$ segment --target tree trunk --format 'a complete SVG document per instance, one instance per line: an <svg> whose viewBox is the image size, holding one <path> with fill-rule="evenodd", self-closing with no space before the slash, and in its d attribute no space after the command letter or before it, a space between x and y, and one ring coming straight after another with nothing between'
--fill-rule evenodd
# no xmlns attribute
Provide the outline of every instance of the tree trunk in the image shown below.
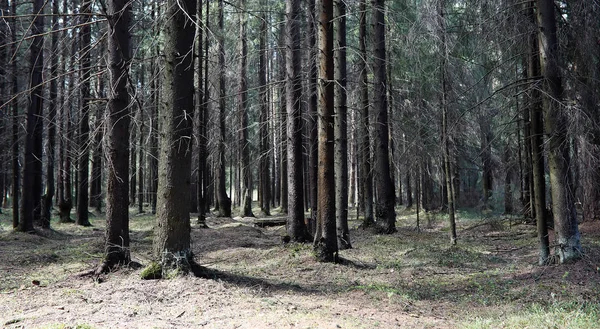
<svg viewBox="0 0 600 329"><path fill-rule="evenodd" d="M384 0L374 0L373 16L374 44L373 70L374 74L374 108L376 116L375 147L375 184L377 196L376 209L376 222L378 231L388 234L396 232L395 222L396 218L394 207L395 203L394 186L390 176L389 146L389 131L388 116L386 54L385 35L385 20L384 18L385 6Z"/></svg>
<svg viewBox="0 0 600 329"><path fill-rule="evenodd" d="M27 115L27 126L25 148L23 179L23 198L21 210L21 220L17 229L22 232L29 232L34 230L33 223L39 223L41 215L42 171L42 145L43 123L43 93L42 78L44 54L42 49L43 43L44 18L43 14L44 0L33 0L33 21L31 25L31 34L34 38L30 48L29 99L29 105Z"/></svg>
<svg viewBox="0 0 600 329"><path fill-rule="evenodd" d="M12 225L15 230L19 225L20 187L21 183L20 179L19 156L19 126L18 103L16 99L11 100L12 122L12 137L11 141L12 145L12 210ZM17 47L16 24L16 18L10 20L11 41L10 52L16 55ZM13 60L11 65L12 83L12 94L15 95L18 93L18 78L17 61ZM11 14L16 15L16 1L12 0L11 3Z"/></svg>
<svg viewBox="0 0 600 329"><path fill-rule="evenodd" d="M449 218L450 234L450 241L451 245L456 245L457 241L454 200L454 192L452 174L452 165L450 151L451 137L448 128L448 113L447 88L447 65L448 53L446 41L445 16L445 1L442 0L439 9L440 24L441 44L443 50L443 54L441 70L441 75L442 93L441 97L442 115L442 132L443 148L445 179L447 195L447 201Z"/></svg>
<svg viewBox="0 0 600 329"><path fill-rule="evenodd" d="M317 79L318 75L317 66L317 26L315 0L308 0L306 5L307 9L306 13L308 28L307 44L308 52L307 56L308 66L308 79L307 83L308 99L307 106L308 118L307 122L308 138L308 166L309 194L311 210L310 215L310 225L309 230L313 235L316 231L318 202L317 195L317 182L318 160L317 121L318 113L317 105L318 101L317 90Z"/></svg>
<svg viewBox="0 0 600 329"><path fill-rule="evenodd" d="M319 50L318 109L318 173L317 192L318 196L317 217L317 230L314 241L316 256L319 261L328 262L337 261L338 253L336 230L336 209L334 167L334 92L334 63L333 40L334 36L333 29L333 0L321 0L319 8L319 34L318 38Z"/></svg>
<svg viewBox="0 0 600 329"><path fill-rule="evenodd" d="M91 0L83 0L81 7L81 11L84 15L82 16L84 25L81 28L81 43L80 48L81 68L81 110L79 119L78 144L78 152L79 150L77 177L78 177L77 193L76 224L86 226L90 226L88 205L89 205L89 132L90 90L91 62L91 29L89 23L91 19Z"/></svg>
<svg viewBox="0 0 600 329"><path fill-rule="evenodd" d="M240 118L239 141L239 149L241 160L241 171L240 175L241 187L241 217L254 217L252 210L252 196L253 192L252 179L252 170L250 164L250 152L248 126L248 96L247 73L247 59L248 55L247 42L247 25L246 0L241 0L240 4L242 12L240 14L240 69L239 80L238 109Z"/></svg>
<svg viewBox="0 0 600 329"><path fill-rule="evenodd" d="M203 67L203 41L204 29L202 20L203 12L202 0L196 0L196 38L194 46L194 61L195 95L196 137L198 153L196 189L197 205L198 216L197 220L199 227L206 228L206 198L205 196L206 190L204 189L205 183L204 179L206 170L207 146L206 126L207 118L204 111L205 105L205 97L203 81L203 76L204 72Z"/></svg>
<svg viewBox="0 0 600 329"><path fill-rule="evenodd" d="M259 120L260 124L259 128L260 142L260 154L259 169L260 177L259 182L260 194L260 204L261 212L266 216L270 215L271 190L270 185L270 163L269 140L269 118L268 114L269 108L268 104L267 63L269 52L267 45L267 36L268 30L266 10L267 8L265 1L261 1L261 8L263 11L261 15L261 26L259 36L259 77L259 87L260 109Z"/></svg>
<svg viewBox="0 0 600 329"><path fill-rule="evenodd" d="M195 28L193 22L188 21L196 12L196 0L168 0L165 16L170 18L165 24L163 32L164 43L162 55L164 59L163 68L163 94L159 118L162 124L161 131L159 163L159 174L156 233L153 246L155 259L159 261L163 268L163 274L173 269L185 272L189 270L192 254L190 243L190 219L189 215L191 160L191 141L193 126L192 121L188 116L194 112L194 87L193 48Z"/></svg>
<svg viewBox="0 0 600 329"><path fill-rule="evenodd" d="M304 219L303 182L302 153L302 123L301 102L302 86L301 61L301 46L299 20L301 0L287 0L286 11L286 99L287 125L287 186L288 216L287 225L288 233L293 241L304 242L310 240Z"/></svg>
<svg viewBox="0 0 600 329"><path fill-rule="evenodd" d="M125 0L110 0L109 4L108 45L108 61L109 79L107 115L105 145L107 153L107 179L106 222L105 271L119 264L126 264L130 261L129 236L129 171L130 103L130 98L127 87L129 63L131 59L131 35L130 31L131 15L131 3Z"/></svg>
<svg viewBox="0 0 600 329"><path fill-rule="evenodd" d="M226 95L225 76L225 59L224 32L224 0L219 0L218 4L219 6L219 28L220 34L218 40L219 89L219 108L218 112L219 128L219 136L217 154L217 188L216 192L217 196L218 206L217 212L219 217L231 217L231 199L228 197L226 189L225 151L225 99Z"/></svg>
<svg viewBox="0 0 600 329"><path fill-rule="evenodd" d="M368 227L374 225L373 202L373 176L371 162L370 140L369 129L370 125L369 112L370 103L369 102L369 91L368 72L366 59L368 58L367 50L366 46L367 42L367 0L361 0L359 10L360 14L359 29L359 45L360 59L358 63L359 78L360 84L360 95L361 121L360 125L361 145L359 152L361 155L359 172L361 177L360 181L362 190L362 207L364 211L363 226Z"/></svg>
<svg viewBox="0 0 600 329"><path fill-rule="evenodd" d="M57 83L56 79L52 79L50 83L48 113L48 124L47 147L46 152L48 161L47 165L45 193L42 200L42 228L50 228L50 224L52 213L52 206L55 190L55 171L56 127L57 102L58 98L57 91ZM59 1L52 1L52 17L51 28L53 32L51 36L51 53L54 55L51 57L50 72L50 76L58 76L58 54L57 50L58 38L58 23Z"/></svg>
<svg viewBox="0 0 600 329"><path fill-rule="evenodd" d="M561 263L566 263L579 259L582 255L582 251L574 202L574 197L571 190L572 184L572 178L569 170L570 162L569 144L567 137L567 112L560 103L563 97L563 91L560 73L557 32L553 0L538 0L538 23L540 27L539 38L541 71L544 78L544 94L543 98L545 130L548 137L548 164L550 175L552 202L552 208L554 216L554 225L557 238L557 246L556 251Z"/></svg>
<svg viewBox="0 0 600 329"><path fill-rule="evenodd" d="M527 44L528 48L527 57L527 76L535 85L528 94L527 105L529 113L530 123L528 135L530 136L529 149L531 153L529 156L531 164L532 186L533 190L532 197L534 201L531 205L537 224L537 232L539 244L539 265L546 265L550 258L549 240L547 224L546 199L546 192L543 142L543 118L541 80L539 49L537 31L533 30L528 33L527 38ZM536 20L534 10L534 3L531 2L526 5L527 15L530 23L536 27Z"/></svg>
<svg viewBox="0 0 600 329"><path fill-rule="evenodd" d="M348 180L347 111L347 80L346 29L346 0L336 0L335 6L336 10L337 26L336 30L337 40L337 48L335 68L336 77L335 94L337 112L334 116L334 129L335 145L334 149L335 179L335 201L337 236L338 245L340 249L349 249L352 247L350 241L348 223Z"/></svg>

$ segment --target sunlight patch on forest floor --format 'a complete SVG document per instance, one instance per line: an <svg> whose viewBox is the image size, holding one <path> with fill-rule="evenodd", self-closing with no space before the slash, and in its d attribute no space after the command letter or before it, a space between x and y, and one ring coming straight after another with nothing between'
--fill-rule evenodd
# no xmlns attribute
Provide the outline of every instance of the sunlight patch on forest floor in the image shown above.
<svg viewBox="0 0 600 329"><path fill-rule="evenodd" d="M0 302L1 324L10 328L84 324L94 328L109 328L133 321L138 327L147 324L162 327L255 327L385 328L399 326L421 328L465 327L470 328L529 327L585 328L599 319L598 294L600 287L600 222L582 223L582 243L586 251L585 258L576 264L540 267L536 265L537 255L535 228L497 214L459 213L458 246L449 246L444 214L429 214L429 224L423 215L417 232L415 211L399 209L397 234L381 235L359 228L360 220L351 212L351 241L354 248L340 252L341 264L320 263L315 261L311 244L282 243L284 226L257 227L229 218L207 218L209 229L198 228L192 216L192 242L196 261L205 268L205 278L186 277L178 279L143 282L139 278L140 270L125 269L102 278L102 283L74 277L77 272L97 266L103 255L104 219L100 216L92 218L92 227L85 228L70 224L53 224L53 230L29 234L12 232L9 213L0 215ZM151 259L153 214L136 215L132 208L131 225L132 258L146 265Z"/></svg>

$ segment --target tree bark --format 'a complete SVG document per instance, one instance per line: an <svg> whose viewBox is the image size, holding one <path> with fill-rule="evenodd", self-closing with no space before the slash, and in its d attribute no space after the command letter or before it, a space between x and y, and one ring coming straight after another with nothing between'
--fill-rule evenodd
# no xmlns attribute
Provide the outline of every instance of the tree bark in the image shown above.
<svg viewBox="0 0 600 329"><path fill-rule="evenodd" d="M446 41L445 16L445 1L442 0L439 9L440 24L441 44L443 52L441 71L441 75L442 93L441 97L442 115L442 132L443 148L445 179L447 195L447 200L449 219L449 224L450 228L449 232L451 245L456 245L457 241L454 200L454 191L452 175L452 164L450 152L451 137L448 128L448 113L447 88L447 65L448 53Z"/></svg>
<svg viewBox="0 0 600 329"><path fill-rule="evenodd" d="M252 210L252 196L253 192L252 175L252 170L250 164L250 158L248 124L248 96L247 73L247 59L248 55L247 42L247 25L246 0L241 0L240 5L242 11L240 14L240 71L239 78L238 109L240 118L239 141L239 149L241 160L241 171L240 175L241 187L241 217L254 217Z"/></svg>
<svg viewBox="0 0 600 329"><path fill-rule="evenodd" d="M44 18L43 14L44 0L33 0L33 21L31 25L31 34L34 38L30 48L29 97L29 103L27 115L27 126L25 148L23 179L23 199L21 209L21 219L17 229L22 232L29 232L34 230L33 226L34 222L39 223L41 215L42 171L42 145L43 123L43 94L42 77L44 56L43 49L43 38L42 34L44 27Z"/></svg>
<svg viewBox="0 0 600 329"><path fill-rule="evenodd" d="M527 105L529 113L530 123L528 135L530 136L529 149L531 153L529 156L531 163L532 186L533 188L532 198L534 202L530 205L533 209L532 214L535 214L537 229L539 254L538 265L546 265L550 259L550 252L547 222L546 201L546 193L543 142L543 110L541 86L542 82L539 78L541 73L538 38L537 31L528 32L527 39L527 77L535 84L528 94ZM526 5L527 14L529 22L536 27L536 21L534 9L535 3L531 2Z"/></svg>
<svg viewBox="0 0 600 329"><path fill-rule="evenodd" d="M572 186L572 178L569 170L570 164L569 145L567 135L567 114L561 102L563 98L563 88L560 73L557 32L554 7L554 0L538 0L539 43L541 70L544 80L544 94L543 98L545 130L548 137L547 144L548 148L548 164L550 175L552 202L552 208L554 216L554 225L557 238L557 246L556 250L560 263L567 263L579 259L582 255L582 251L574 202L573 192L570 190Z"/></svg>
<svg viewBox="0 0 600 329"><path fill-rule="evenodd" d="M334 129L334 61L333 40L334 36L333 29L333 0L321 0L319 8L319 31L318 42L319 46L318 113L318 173L317 192L318 196L317 217L317 231L314 242L317 260L325 262L332 262L337 261L338 253L336 230L336 209L334 167Z"/></svg>
<svg viewBox="0 0 600 329"><path fill-rule="evenodd" d="M307 106L308 118L307 122L308 138L308 171L310 207L311 207L310 220L311 227L308 228L313 235L316 231L317 215L318 202L317 195L318 148L317 133L317 110L318 97L317 92L317 79L318 75L317 66L317 28L315 0L307 0L307 10L306 14L308 27L307 45L308 49L308 78L307 83L308 99Z"/></svg>
<svg viewBox="0 0 600 329"><path fill-rule="evenodd" d="M259 169L260 177L259 182L260 194L260 204L261 212L266 216L270 216L271 191L270 180L271 182L270 169L269 134L269 120L268 112L269 110L268 101L267 68L269 51L267 45L267 36L268 30L266 10L267 8L265 1L261 1L261 8L263 11L260 18L261 22L261 26L259 36L259 69L258 73L259 83L260 112L259 119L260 125L259 129L260 145L260 154Z"/></svg>
<svg viewBox="0 0 600 329"><path fill-rule="evenodd" d="M127 85L131 55L130 33L131 13L131 3L125 0L110 0L108 10L109 19L108 29L108 59L109 81L105 144L108 165L107 170L106 221L105 270L107 270L119 264L126 264L130 261L129 236L129 169L130 105L130 97L128 92Z"/></svg>
<svg viewBox="0 0 600 329"><path fill-rule="evenodd" d="M91 58L91 29L89 23L91 19L91 0L83 0L81 7L81 11L84 15L81 30L80 56L81 60L81 110L79 119L78 144L78 152L79 150L77 177L78 177L77 193L76 224L86 226L90 226L88 205L89 205L89 129L90 94Z"/></svg>
<svg viewBox="0 0 600 329"><path fill-rule="evenodd" d="M348 222L348 157L347 106L347 80L346 29L346 0L336 0L335 4L337 23L336 33L337 37L337 48L335 68L336 77L335 94L337 112L334 117L334 130L335 144L334 148L335 196L335 201L337 237L338 247L341 249L348 249L352 248L350 240Z"/></svg>
<svg viewBox="0 0 600 329"><path fill-rule="evenodd" d="M287 225L288 233L293 241L304 242L310 240L304 219L303 180L302 155L302 124L301 101L302 88L301 59L300 18L300 0L287 0L286 11L286 99L287 125L287 186L288 216Z"/></svg>
<svg viewBox="0 0 600 329"><path fill-rule="evenodd" d="M224 0L218 0L219 10L218 14L219 18L219 28L220 34L218 40L219 89L219 108L218 112L219 128L219 136L217 154L217 187L216 191L218 204L217 214L221 217L231 217L231 199L228 197L226 189L225 151L225 99L226 95L225 76L225 59L224 32Z"/></svg>
<svg viewBox="0 0 600 329"><path fill-rule="evenodd" d="M188 21L196 14L196 0L168 0L165 16L170 18L165 24L163 32L164 43L162 55L164 59L163 68L163 96L159 114L162 125L160 135L159 175L156 230L153 247L155 257L163 267L163 274L173 269L185 272L189 270L192 259L192 253L190 245L190 219L189 215L191 160L191 141L193 126L190 114L194 112L194 75L193 64L194 22Z"/></svg>
<svg viewBox="0 0 600 329"><path fill-rule="evenodd" d="M359 29L359 46L360 58L358 65L360 88L361 124L360 125L361 145L359 153L361 154L360 165L360 180L362 191L362 207L364 211L363 226L368 227L374 225L373 202L373 179L369 129L370 125L369 112L370 105L369 102L369 87L367 63L366 61L368 57L366 45L367 43L367 0L361 0L359 10L360 14Z"/></svg>
<svg viewBox="0 0 600 329"><path fill-rule="evenodd" d="M374 109L376 117L375 146L375 186L377 195L376 208L376 222L378 231L388 234L396 232L395 222L396 218L394 207L395 205L394 186L390 176L389 141L388 107L387 94L387 72L386 68L385 21L384 17L385 7L385 0L374 0L373 16L374 44L373 70L374 72Z"/></svg>

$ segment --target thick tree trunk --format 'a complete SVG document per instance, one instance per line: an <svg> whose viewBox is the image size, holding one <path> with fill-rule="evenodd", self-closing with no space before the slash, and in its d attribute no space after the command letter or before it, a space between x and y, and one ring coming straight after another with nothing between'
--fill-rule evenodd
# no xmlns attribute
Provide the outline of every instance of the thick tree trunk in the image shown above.
<svg viewBox="0 0 600 329"><path fill-rule="evenodd" d="M360 125L361 145L359 152L361 155L359 172L361 177L360 181L362 193L361 203L364 211L363 226L368 227L374 225L373 204L373 176L371 163L370 138L369 129L370 125L369 112L370 105L369 100L369 91L368 72L366 59L368 58L367 50L366 46L367 42L367 0L361 0L359 10L360 14L359 29L359 45L360 59L358 63L360 90L360 97L361 119Z"/></svg>
<svg viewBox="0 0 600 329"><path fill-rule="evenodd" d="M375 124L377 128L375 132L375 165L374 169L375 184L377 196L376 209L376 223L378 231L388 234L396 232L395 221L396 221L395 206L394 186L390 176L389 141L388 107L387 96L387 82L385 32L385 22L384 18L385 6L384 0L374 0L373 16L374 44L373 70L374 74L374 107L376 120Z"/></svg>
<svg viewBox="0 0 600 329"><path fill-rule="evenodd" d="M129 63L131 59L130 31L131 15L131 4L125 0L110 0L109 5L108 57L109 83L105 145L107 152L108 169L107 176L106 233L105 256L105 265L102 270L106 271L119 264L126 264L130 261L129 236L129 160L130 152L129 147L130 111L130 99L127 86Z"/></svg>
<svg viewBox="0 0 600 329"><path fill-rule="evenodd" d="M573 193L570 189L572 185L572 178L569 170L570 160L569 145L567 135L567 113L560 102L563 97L563 91L560 73L557 32L553 0L538 0L538 23L541 28L539 35L541 71L544 78L544 88L545 92L543 97L545 130L548 137L548 164L550 175L553 214L555 231L557 238L557 245L556 252L561 263L566 263L579 259L582 255L582 251L574 202Z"/></svg>
<svg viewBox="0 0 600 329"><path fill-rule="evenodd" d="M332 262L337 260L338 250L336 232L336 211L334 165L334 82L333 21L333 0L321 0L319 8L319 35L318 40L319 50L318 109L318 174L317 191L318 195L317 218L318 227L315 237L315 246L316 256L319 261Z"/></svg>
<svg viewBox="0 0 600 329"><path fill-rule="evenodd" d="M302 124L301 101L302 87L301 62L301 45L299 20L301 0L287 0L286 11L286 99L287 125L287 186L288 216L287 227L289 235L293 241L305 242L310 239L305 223L304 218L303 181L302 154Z"/></svg>
<svg viewBox="0 0 600 329"><path fill-rule="evenodd" d="M91 19L91 4L91 0L84 0L81 6L82 16L84 25L81 28L81 43L80 48L81 68L81 110L79 119L78 144L78 152L79 150L77 177L78 177L77 193L76 224L86 226L90 226L88 205L89 205L89 129L90 94L91 58L91 29L89 23Z"/></svg>
<svg viewBox="0 0 600 329"><path fill-rule="evenodd" d="M192 121L188 116L194 112L194 77L193 62L194 24L188 20L196 14L196 0L169 0L166 9L166 17L171 17L165 24L163 32L164 43L162 55L164 59L163 68L163 92L159 118L162 124L161 131L159 163L159 175L156 234L154 240L154 256L163 267L163 273L168 272L172 269L185 271L189 270L192 257L190 242L190 221L189 212L190 190Z"/></svg>
<svg viewBox="0 0 600 329"><path fill-rule="evenodd" d="M537 225L537 232L539 244L539 265L546 265L550 258L549 238L547 224L546 199L546 190L544 160L543 141L543 118L541 80L539 79L541 72L537 31L531 31L527 36L527 43L528 47L527 58L527 77L532 80L535 85L528 94L527 105L529 113L527 116L530 120L528 133L530 140L527 149L531 152L528 156L531 163L531 171L533 193L530 194L533 201L531 205L533 215L534 213ZM536 20L534 10L534 2L529 2L526 9L529 21L533 26L536 26Z"/></svg>
<svg viewBox="0 0 600 329"><path fill-rule="evenodd" d="M43 34L44 22L43 9L44 1L40 0L33 0L33 21L31 27L31 35L34 36L30 49L29 98L29 105L27 115L27 126L25 148L23 179L23 199L21 209L21 219L17 229L22 232L29 232L34 230L33 223L39 223L41 215L42 171L42 145L43 123L43 93L42 78L44 54L42 49L43 45Z"/></svg>
<svg viewBox="0 0 600 329"><path fill-rule="evenodd" d="M336 102L335 107L337 111L335 115L334 125L335 145L334 149L335 177L335 201L337 236L338 247L341 249L349 249L352 247L350 241L348 223L348 176L347 115L347 78L346 33L346 0L336 0L335 4L337 24L336 32L337 38L337 47L335 69L336 76L335 95Z"/></svg>

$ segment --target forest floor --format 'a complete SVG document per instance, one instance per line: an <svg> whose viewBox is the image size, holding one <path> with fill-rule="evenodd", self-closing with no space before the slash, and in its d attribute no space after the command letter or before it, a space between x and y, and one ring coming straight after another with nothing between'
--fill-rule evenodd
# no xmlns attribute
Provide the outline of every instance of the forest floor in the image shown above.
<svg viewBox="0 0 600 329"><path fill-rule="evenodd" d="M14 232L10 227L10 219L6 209L0 217L0 327L15 328L458 328L598 328L600 319L600 222L582 223L580 227L585 254L581 261L567 265L538 266L535 227L498 215L461 211L458 216L458 246L450 247L445 216L431 213L428 219L421 218L422 230L416 231L416 213L398 209L398 232L392 235L380 235L361 229L355 220L350 223L353 249L341 251L341 264L324 264L315 261L311 245L283 244L281 237L286 233L283 226L260 228L233 219L209 218L207 230L197 227L193 218L192 238L195 260L206 268L207 278L188 276L165 280L140 280L141 269L125 268L95 280L75 274L97 267L101 260L103 249L104 219L100 216L92 218L93 227L53 223L53 229L30 234ZM154 217L147 214L131 215L131 253L134 260L144 265L150 262Z"/></svg>

